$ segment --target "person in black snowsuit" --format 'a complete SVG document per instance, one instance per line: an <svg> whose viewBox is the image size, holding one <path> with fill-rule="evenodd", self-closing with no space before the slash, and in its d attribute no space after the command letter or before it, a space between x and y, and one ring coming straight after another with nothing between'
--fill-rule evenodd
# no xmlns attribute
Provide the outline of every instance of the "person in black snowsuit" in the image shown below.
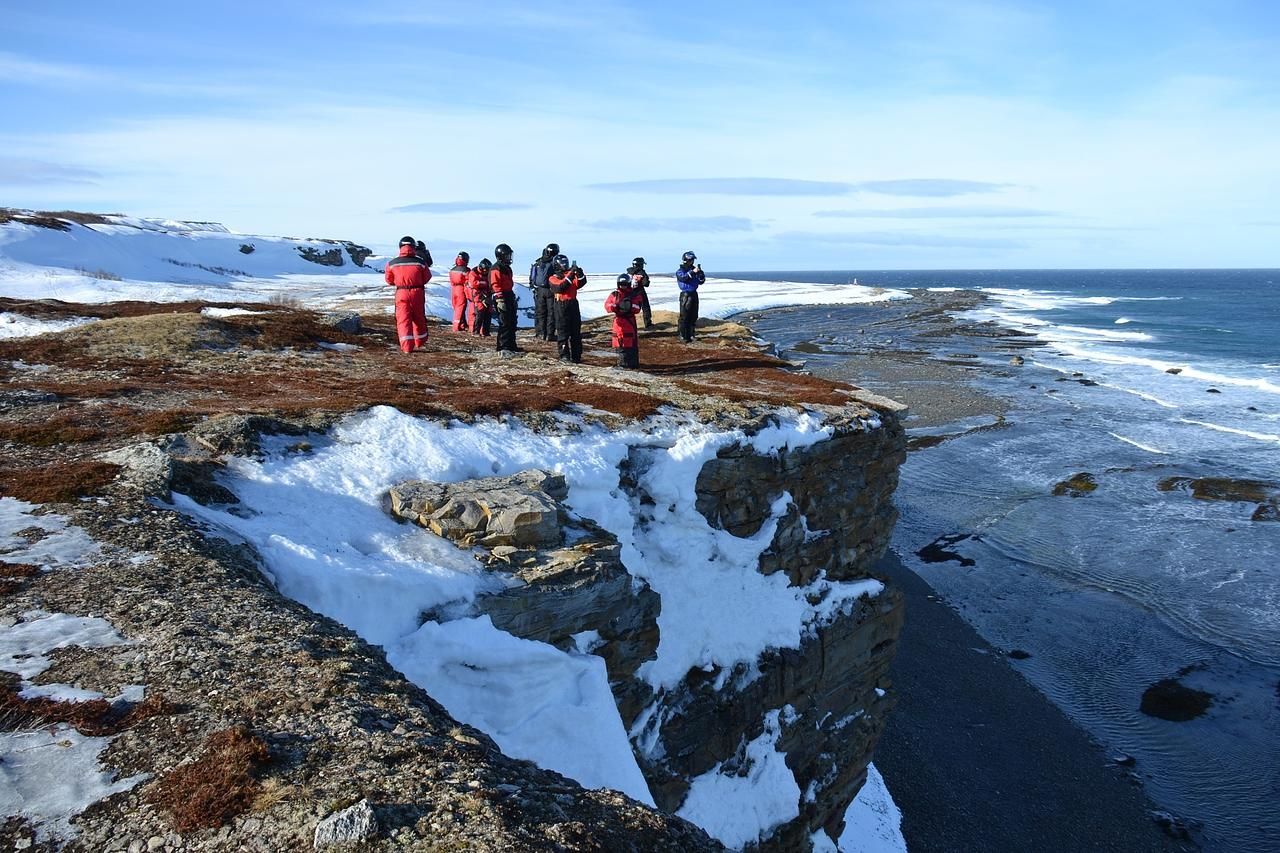
<svg viewBox="0 0 1280 853"><path fill-rule="evenodd" d="M426 264L428 268L433 265L433 259L423 240L417 240L415 246L415 255Z"/></svg>
<svg viewBox="0 0 1280 853"><path fill-rule="evenodd" d="M535 338L547 341L557 340L555 320L554 302L549 283L554 258L561 252L557 243L549 243L544 249L540 257L531 265L529 284L534 300L534 332Z"/></svg>
<svg viewBox="0 0 1280 853"><path fill-rule="evenodd" d="M705 282L705 276L693 251L683 253L680 267L675 274L680 293L679 304L678 333L681 340L687 343L693 342L698 316L699 302L698 287Z"/></svg>
<svg viewBox="0 0 1280 853"><path fill-rule="evenodd" d="M645 259L637 256L630 267L625 271L632 276L634 285L633 289L637 291L634 295L640 306L644 329L652 329L652 312L647 291L650 281L649 275L645 270Z"/></svg>

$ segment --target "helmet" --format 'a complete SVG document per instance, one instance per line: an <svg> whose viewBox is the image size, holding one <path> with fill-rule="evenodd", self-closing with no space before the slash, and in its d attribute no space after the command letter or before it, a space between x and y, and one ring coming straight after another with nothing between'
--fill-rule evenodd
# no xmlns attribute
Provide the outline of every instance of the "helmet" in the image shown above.
<svg viewBox="0 0 1280 853"><path fill-rule="evenodd" d="M569 269L571 265L568 257L562 254L557 254L552 261L552 265L554 269L558 269L563 271Z"/></svg>
<svg viewBox="0 0 1280 853"><path fill-rule="evenodd" d="M511 258L513 251L509 244L501 243L495 247L494 252L499 261L501 261L505 258Z"/></svg>
<svg viewBox="0 0 1280 853"><path fill-rule="evenodd" d="M560 253L560 246L556 243L552 242L547 244L543 251L543 256L550 258Z"/></svg>
<svg viewBox="0 0 1280 853"><path fill-rule="evenodd" d="M642 257L637 257L633 259L633 266L638 267L643 267L647 261Z"/></svg>
<svg viewBox="0 0 1280 853"><path fill-rule="evenodd" d="M418 239L415 244L416 248L420 251L426 251L426 247L424 241Z"/></svg>
<svg viewBox="0 0 1280 853"><path fill-rule="evenodd" d="M460 251L455 258L455 265L466 265L469 261L469 254L465 251Z"/></svg>
<svg viewBox="0 0 1280 853"><path fill-rule="evenodd" d="M476 269L483 270L489 270L492 266L492 262L489 258L484 258L476 265Z"/></svg>
<svg viewBox="0 0 1280 853"><path fill-rule="evenodd" d="M399 244L400 247L408 246L412 247L416 245L413 237L406 235L400 239Z"/></svg>
<svg viewBox="0 0 1280 853"><path fill-rule="evenodd" d="M616 282L619 288L630 288L633 283L632 277L629 275L624 273L618 275Z"/></svg>
<svg viewBox="0 0 1280 853"><path fill-rule="evenodd" d="M696 261L697 257L693 251L686 251L682 256L682 263L690 263Z"/></svg>

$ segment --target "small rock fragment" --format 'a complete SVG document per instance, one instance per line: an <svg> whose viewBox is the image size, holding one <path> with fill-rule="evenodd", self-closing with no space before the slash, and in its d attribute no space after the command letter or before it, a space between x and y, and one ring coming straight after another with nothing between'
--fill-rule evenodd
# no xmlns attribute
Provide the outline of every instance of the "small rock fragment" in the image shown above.
<svg viewBox="0 0 1280 853"><path fill-rule="evenodd" d="M342 844L353 844L374 837L378 832L378 824L375 812L366 798L352 806L334 813L325 818L318 823L315 830L313 845L316 849Z"/></svg>

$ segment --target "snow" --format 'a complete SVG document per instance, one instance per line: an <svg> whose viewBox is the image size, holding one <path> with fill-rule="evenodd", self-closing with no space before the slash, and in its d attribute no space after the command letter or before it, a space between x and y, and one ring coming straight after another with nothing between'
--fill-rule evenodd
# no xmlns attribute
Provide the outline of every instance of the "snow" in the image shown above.
<svg viewBox="0 0 1280 853"><path fill-rule="evenodd" d="M63 518L54 514L32 515L40 506L7 497L0 497L0 554L6 561L33 564L48 568L80 565L99 551L98 545L82 529L67 524ZM45 533L44 537L32 543L16 533L29 528L37 528Z"/></svg>
<svg viewBox="0 0 1280 853"><path fill-rule="evenodd" d="M58 613L51 614L40 611L29 611L23 614L23 620L7 628L0 629L0 670L17 674L25 682L47 669L51 662L48 656L53 650L75 646L87 648L99 648L125 644L124 640L109 622L97 617L84 617Z"/></svg>
<svg viewBox="0 0 1280 853"><path fill-rule="evenodd" d="M506 754L553 768L590 788L611 786L650 806L655 805L632 754L610 690L603 658L587 654L569 655L547 644L520 639L495 629L487 616L444 623L429 622L387 649L388 661L439 701L455 716L490 734ZM574 748L564 751L566 745L588 743L595 749Z"/></svg>
<svg viewBox="0 0 1280 853"><path fill-rule="evenodd" d="M812 836L815 853L906 853L907 846L900 827L901 813L891 796L881 775L873 763L867 767L867 780L845 813L845 827L838 845L833 844L828 836L820 830Z"/></svg>
<svg viewBox="0 0 1280 853"><path fill-rule="evenodd" d="M65 840L76 835L70 820L92 804L104 798L127 790L147 778L146 773L117 781L114 772L102 769L99 759L112 738L83 736L68 726L60 725L51 729L19 733L0 733L0 816L22 816L36 827L38 841Z"/></svg>
<svg viewBox="0 0 1280 853"><path fill-rule="evenodd" d="M228 308L206 307L201 310L200 314L213 318L223 318L236 316L255 315L265 313L243 308Z"/></svg>
<svg viewBox="0 0 1280 853"><path fill-rule="evenodd" d="M765 715L763 733L744 747L742 767L725 768L722 763L693 780L686 799L677 814L697 824L730 848L737 849L766 837L775 827L798 816L801 793L792 772L785 763L785 754L775 748L781 732L780 711L774 710Z"/></svg>
<svg viewBox="0 0 1280 853"><path fill-rule="evenodd" d="M47 333L60 331L93 322L93 318L75 318L63 320L41 320L9 312L0 312L0 339L30 337Z"/></svg>

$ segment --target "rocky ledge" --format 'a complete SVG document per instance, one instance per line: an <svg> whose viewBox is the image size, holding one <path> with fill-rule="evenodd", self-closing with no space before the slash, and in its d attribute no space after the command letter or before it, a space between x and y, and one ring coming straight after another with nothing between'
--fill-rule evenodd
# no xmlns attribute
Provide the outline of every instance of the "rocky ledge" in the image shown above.
<svg viewBox="0 0 1280 853"><path fill-rule="evenodd" d="M435 326L429 353L402 357L385 314L365 314L357 334L309 312L277 308L255 315L209 318L199 305L5 303L3 309L47 318L99 316L100 322L34 339L0 342L2 492L88 531L99 548L76 566L38 560L30 571L5 568L0 631L14 630L48 613L103 618L128 645L58 648L30 684L65 684L125 698L127 685L145 685L147 700L121 699L71 713L71 702L37 701L12 678L0 693L0 730L71 730L108 738L100 764L134 783L79 812L61 843L19 813L0 828L0 840L68 849L296 849L359 841L367 849L612 850L702 850L721 845L675 812L688 813L692 784L708 774L749 776L762 738L773 744L802 793L793 815L746 845L757 849L808 850L815 831L837 838L894 698L887 674L902 616L900 596L870 577L895 521L890 501L905 448L897 405L846 384L815 379L763 351L740 326L706 322L694 347L677 344L670 316L644 341L642 372L613 371L603 324L589 325L586 364L556 365L548 346L522 337L523 356L508 360ZM441 622L481 613L512 634L570 649L590 634L657 809L504 756L488 736L451 718L439 704L389 666L381 649L276 592L253 548L210 538L172 503L175 491L207 504L234 504L218 473L236 455L254 455L264 434L294 434L299 448L348 414L380 403L423 418L474 420L505 415L552 434L589 422L621 429L662 412L741 433L697 474L696 508L709 526L741 539L772 529L754 568L801 591L824 616L805 626L798 647L770 650L749 665L693 668L681 678L660 683L645 675L660 642L663 599L628 569L617 537L569 509L565 479L550 470L450 483L405 482L388 492L387 510L473 552L495 582L476 601L420 615ZM636 509L636 531L662 523L646 473L660 448L640 441L622 464L620 485ZM761 452L750 440L788 409L821 417L830 434L805 446ZM36 523L0 556L12 568L43 536ZM836 598L837 584L859 581L877 593Z"/></svg>

